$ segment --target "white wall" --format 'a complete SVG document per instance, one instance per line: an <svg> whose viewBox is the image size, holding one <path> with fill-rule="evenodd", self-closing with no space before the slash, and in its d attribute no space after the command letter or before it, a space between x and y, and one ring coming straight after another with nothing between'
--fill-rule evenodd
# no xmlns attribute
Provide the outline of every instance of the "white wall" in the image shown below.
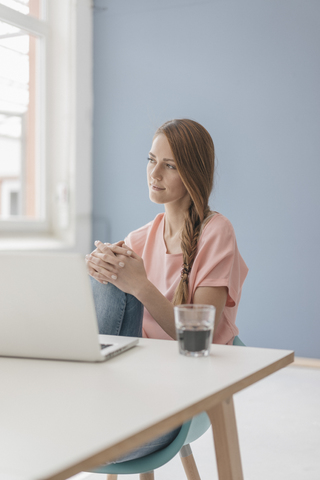
<svg viewBox="0 0 320 480"><path fill-rule="evenodd" d="M319 183L320 173L320 66L318 48L320 41L320 2L311 0L243 0L239 1L149 0L95 0L94 23L94 93L95 97L94 128L93 211L94 217L93 240L116 241L153 218L162 208L149 203L145 176L146 160L154 131L163 121L176 117L190 117L202 123L213 136L217 154L216 184L210 207L226 215L234 225L240 250L250 269L244 288L238 318L241 337L247 345L295 349L298 356L320 357L320 328L317 298L319 285L320 203Z"/></svg>

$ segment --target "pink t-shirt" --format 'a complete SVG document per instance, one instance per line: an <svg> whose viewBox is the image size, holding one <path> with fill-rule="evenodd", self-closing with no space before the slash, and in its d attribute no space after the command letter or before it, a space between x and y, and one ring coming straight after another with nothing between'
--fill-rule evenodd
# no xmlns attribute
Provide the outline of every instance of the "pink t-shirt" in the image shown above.
<svg viewBox="0 0 320 480"><path fill-rule="evenodd" d="M234 230L229 220L217 212L206 224L199 238L197 252L189 277L189 294L188 303L193 303L193 297L197 288L201 286L225 286L229 289L226 305L223 310L220 322L214 336L213 343L232 344L234 337L240 332L235 324L236 316L241 294L242 286L247 274L248 269L238 250ZM164 239L164 213L161 213L151 222L137 230L130 233L125 241L128 246L144 260L144 265L148 278L168 300L172 301L176 287L179 283L183 261L182 253L176 254L167 254ZM164 339L172 339L159 325L145 308L143 319L143 336L147 338Z"/></svg>

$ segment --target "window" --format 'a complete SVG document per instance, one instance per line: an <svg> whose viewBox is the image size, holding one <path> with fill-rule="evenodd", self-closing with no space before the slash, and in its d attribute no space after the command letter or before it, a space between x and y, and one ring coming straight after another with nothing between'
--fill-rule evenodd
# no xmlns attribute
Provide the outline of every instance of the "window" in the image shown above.
<svg viewBox="0 0 320 480"><path fill-rule="evenodd" d="M36 220L45 220L45 200L43 184L45 180L45 172L44 143L45 123L42 118L45 107L44 88L45 81L44 66L47 29L46 22L42 21L33 22L31 35L27 15L31 15L39 19L44 9L44 0L0 0L0 4L7 6L7 22L0 20L0 199L0 220L18 220L16 218Z"/></svg>
<svg viewBox="0 0 320 480"><path fill-rule="evenodd" d="M36 240L37 248L49 238L50 249L56 239L56 248L65 248L85 252L89 250L91 242L91 151L92 95L92 0L0 0L0 249L10 249L10 241L21 248L29 248L32 238Z"/></svg>

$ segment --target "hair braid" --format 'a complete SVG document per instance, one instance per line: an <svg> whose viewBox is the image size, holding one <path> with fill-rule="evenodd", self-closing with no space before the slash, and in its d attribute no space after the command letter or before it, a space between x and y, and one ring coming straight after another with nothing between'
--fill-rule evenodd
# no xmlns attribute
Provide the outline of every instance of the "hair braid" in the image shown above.
<svg viewBox="0 0 320 480"><path fill-rule="evenodd" d="M173 300L174 305L184 304L187 303L189 294L188 286L189 276L197 251L198 241L201 233L201 229L203 221L208 215L210 211L208 205L204 213L200 217L193 202L190 206L186 215L185 224L181 234L181 246L183 254L183 267L181 273L181 278L175 293Z"/></svg>

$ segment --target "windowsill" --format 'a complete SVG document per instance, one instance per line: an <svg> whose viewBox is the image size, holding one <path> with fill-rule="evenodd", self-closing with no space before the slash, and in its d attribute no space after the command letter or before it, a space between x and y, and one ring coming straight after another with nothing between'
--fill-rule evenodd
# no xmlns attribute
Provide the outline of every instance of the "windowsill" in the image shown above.
<svg viewBox="0 0 320 480"><path fill-rule="evenodd" d="M93 249L91 234L91 214L86 214L78 215L74 218L72 228L61 230L55 234L54 232L24 231L12 231L10 232L0 231L0 252L25 251L32 251L72 252L76 252L85 255Z"/></svg>
<svg viewBox="0 0 320 480"><path fill-rule="evenodd" d="M9 236L5 238L0 238L0 252L11 251L39 251L48 250L59 251L63 250L68 251L74 251L74 246L57 238L48 236L29 236L9 237Z"/></svg>

